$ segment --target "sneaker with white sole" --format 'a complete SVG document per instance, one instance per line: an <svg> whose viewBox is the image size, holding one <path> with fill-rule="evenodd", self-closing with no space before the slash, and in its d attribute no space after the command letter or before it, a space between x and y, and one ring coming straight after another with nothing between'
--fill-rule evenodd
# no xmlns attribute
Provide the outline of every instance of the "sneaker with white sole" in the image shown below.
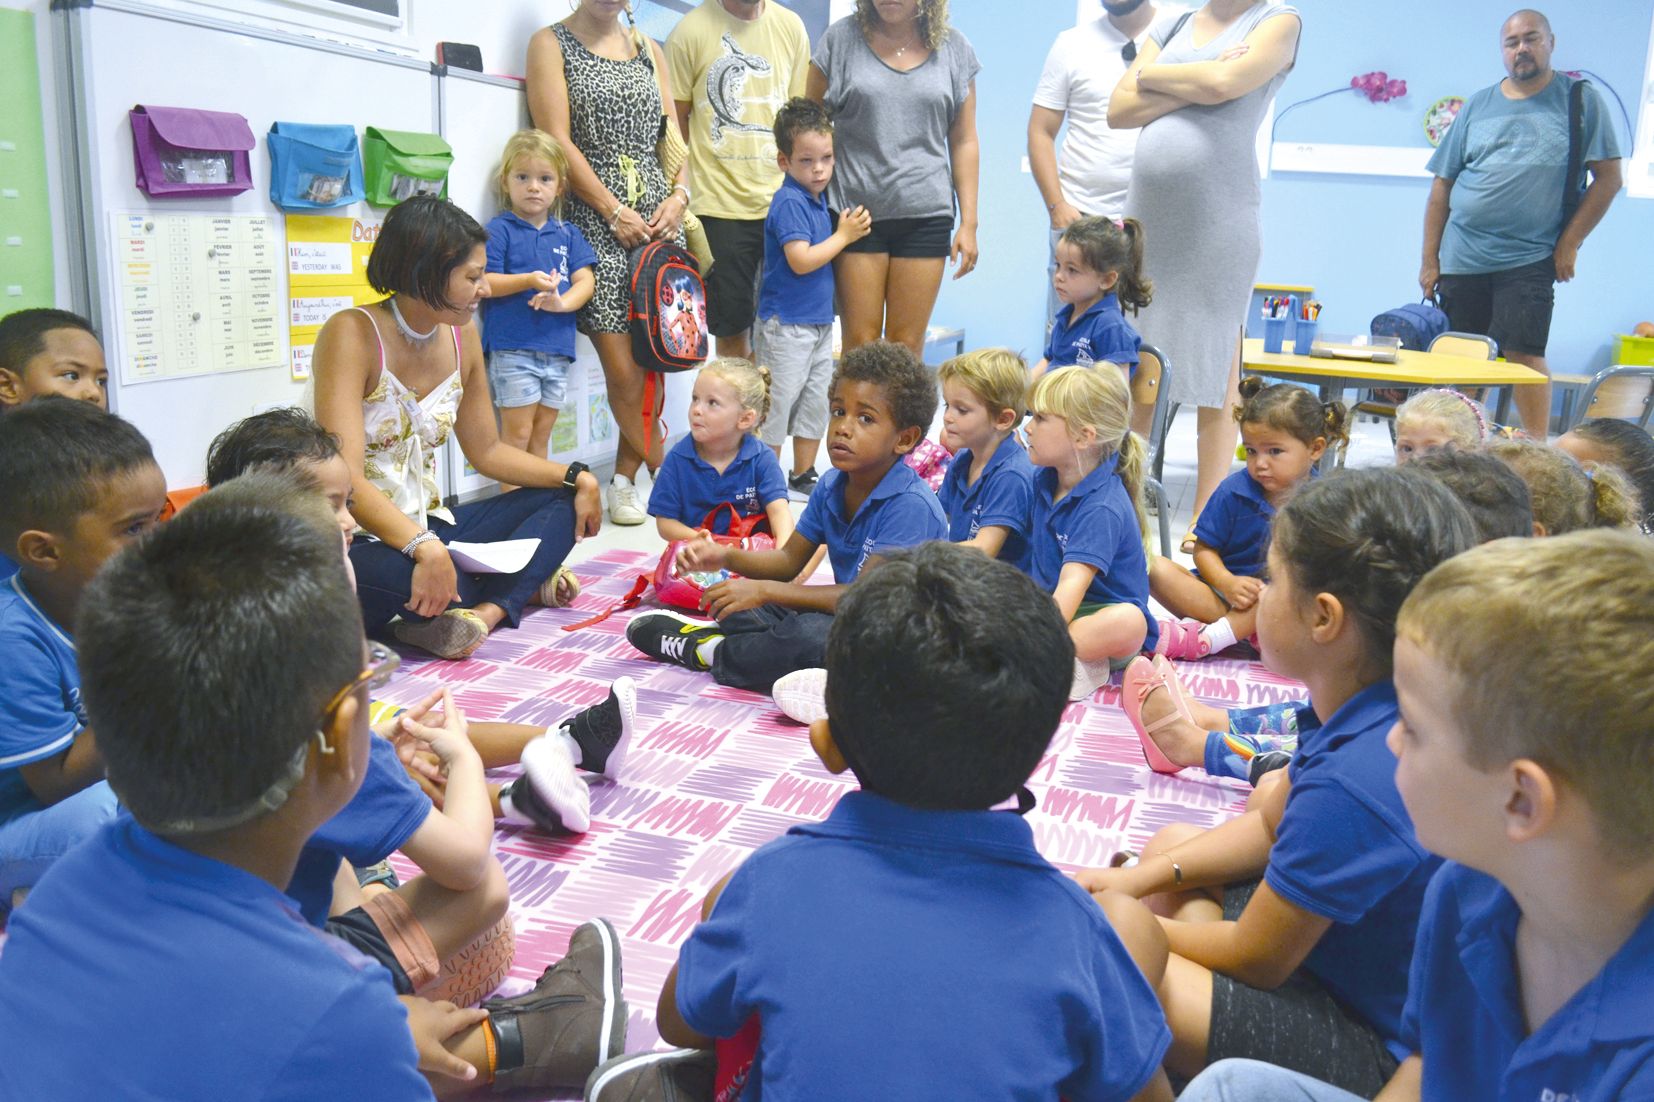
<svg viewBox="0 0 1654 1102"><path fill-rule="evenodd" d="M577 772L567 739L560 733L552 733L533 739L524 747L520 759L524 769L523 775L502 789L499 796L504 819L523 825L531 824L552 835L585 833L590 827L590 789Z"/></svg>
<svg viewBox="0 0 1654 1102"><path fill-rule="evenodd" d="M493 1088L497 1092L533 1088L581 1088L595 1068L624 1051L628 1007L623 997L619 938L610 922L598 919L578 927L570 937L569 950L562 960L544 971L534 989L518 997L487 999L481 1006L489 1012L489 1026L495 1031L498 1062Z"/></svg>
<svg viewBox="0 0 1654 1102"><path fill-rule="evenodd" d="M596 1068L587 1081L584 1096L585 1102L713 1102L717 1062L715 1054L709 1050L676 1049L627 1054L608 1061Z"/></svg>
<svg viewBox="0 0 1654 1102"><path fill-rule="evenodd" d="M700 672L709 670L710 666L701 660L698 651L699 645L723 634L717 622L696 619L674 612L661 610L646 612L631 618L626 627L626 639L635 648L652 658L673 663L687 669Z"/></svg>
<svg viewBox="0 0 1654 1102"><path fill-rule="evenodd" d="M790 719L806 726L827 716L824 696L827 671L823 668L806 668L785 675L776 681L772 688L772 696L779 710Z"/></svg>
<svg viewBox="0 0 1654 1102"><path fill-rule="evenodd" d="M1069 696L1070 701L1082 701L1090 699L1099 689L1110 683L1113 671L1110 661L1106 658L1094 661L1084 661L1075 657L1074 673Z"/></svg>
<svg viewBox="0 0 1654 1102"><path fill-rule="evenodd" d="M636 683L631 677L623 676L615 680L606 700L565 719L560 727L581 749L580 767L588 772L602 774L615 781L620 781L626 755L636 722L637 702Z"/></svg>
<svg viewBox="0 0 1654 1102"><path fill-rule="evenodd" d="M640 504L637 490L632 480L624 476L616 474L610 482L608 509L611 521L616 525L627 526L642 525L647 519L647 514Z"/></svg>

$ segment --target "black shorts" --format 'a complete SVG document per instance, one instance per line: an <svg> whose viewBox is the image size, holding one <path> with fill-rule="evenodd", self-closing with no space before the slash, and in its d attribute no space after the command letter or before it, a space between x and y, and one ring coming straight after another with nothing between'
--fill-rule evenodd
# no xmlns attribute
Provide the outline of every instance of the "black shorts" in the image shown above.
<svg viewBox="0 0 1654 1102"><path fill-rule="evenodd" d="M327 919L325 925L326 932L346 942L365 956L383 965L390 973L398 995L410 995L414 993L414 984L392 948L371 916L360 906L338 916Z"/></svg>
<svg viewBox="0 0 1654 1102"><path fill-rule="evenodd" d="M727 337L743 333L752 327L755 319L758 284L764 253L764 219L745 220L700 216L713 256L713 265L705 280L707 294L708 328L714 337Z"/></svg>
<svg viewBox="0 0 1654 1102"><path fill-rule="evenodd" d="M918 218L896 218L873 221L869 235L845 247L844 252L887 254L893 258L946 258L950 251L953 226L952 215Z"/></svg>
<svg viewBox="0 0 1654 1102"><path fill-rule="evenodd" d="M1437 290L1453 331L1487 335L1495 339L1502 354L1515 353L1536 356L1545 355L1553 312L1556 275L1554 256L1527 265L1498 272L1467 275L1441 275Z"/></svg>
<svg viewBox="0 0 1654 1102"><path fill-rule="evenodd" d="M1214 972L1207 1059L1209 1064L1225 1058L1245 1058L1267 1062L1310 1076L1368 1099L1378 1094L1399 1065L1373 1026L1340 1002L1307 969L1300 967L1281 986L1267 992ZM1260 881L1253 880L1225 887L1222 917L1229 921L1237 921Z"/></svg>

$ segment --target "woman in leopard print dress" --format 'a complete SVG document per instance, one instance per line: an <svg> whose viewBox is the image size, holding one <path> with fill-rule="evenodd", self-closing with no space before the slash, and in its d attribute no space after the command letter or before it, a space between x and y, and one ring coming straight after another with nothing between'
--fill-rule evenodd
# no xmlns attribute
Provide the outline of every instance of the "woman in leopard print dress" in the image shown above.
<svg viewBox="0 0 1654 1102"><path fill-rule="evenodd" d="M642 407L645 375L631 356L628 326L630 251L652 239L684 240L681 226L688 199L686 180L666 181L656 153L668 95L666 61L660 47L620 21L627 0L581 0L570 18L536 32L528 44L527 91L534 126L556 136L571 162L569 220L578 226L598 256L594 295L578 316L579 328L594 344L604 371L610 408L621 434L610 491L610 516L618 524L642 524L646 518L631 482L647 455L652 468L662 456L655 416L646 438Z"/></svg>

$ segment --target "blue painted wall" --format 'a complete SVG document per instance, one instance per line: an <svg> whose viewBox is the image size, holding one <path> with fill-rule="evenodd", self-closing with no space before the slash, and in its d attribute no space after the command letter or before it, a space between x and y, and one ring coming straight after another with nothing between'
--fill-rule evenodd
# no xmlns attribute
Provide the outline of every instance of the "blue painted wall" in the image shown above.
<svg viewBox="0 0 1654 1102"><path fill-rule="evenodd" d="M1005 344L1037 358L1043 339L1047 221L1031 176L1021 171L1029 105L1045 54L1056 34L1073 21L1069 0L1040 0L1011 9L989 0L954 0L951 15L975 46L984 66L978 85L982 170L981 267L963 281L946 280L934 316L938 324L965 325L970 345ZM1500 23L1515 6L1507 0L1365 2L1298 0L1306 22L1299 63L1284 85L1277 106L1347 84L1351 77L1377 68L1408 81L1409 95L1384 106L1350 93L1301 108L1286 118L1278 134L1282 139L1426 147L1421 121L1425 109L1442 95L1467 95L1504 75L1497 42ZM1263 279L1316 285L1328 330L1364 330L1371 316L1415 294L1427 180L1326 174L1274 173L1263 185ZM1577 280L1559 287L1550 350L1553 371L1593 371L1608 363L1612 334L1654 317L1654 200L1629 198L1623 191L1581 254ZM1557 66L1594 69L1625 98L1634 126L1654 0L1576 0L1550 11L1558 37Z"/></svg>

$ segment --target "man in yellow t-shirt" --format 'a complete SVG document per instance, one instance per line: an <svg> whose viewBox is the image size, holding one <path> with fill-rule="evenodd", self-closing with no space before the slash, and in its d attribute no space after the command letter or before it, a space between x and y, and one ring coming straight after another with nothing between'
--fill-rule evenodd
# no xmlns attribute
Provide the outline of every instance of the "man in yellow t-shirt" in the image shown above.
<svg viewBox="0 0 1654 1102"><path fill-rule="evenodd" d="M708 328L717 340L716 355L751 357L750 330L755 317L757 274L762 261L764 221L772 198L781 181L772 129L776 112L791 96L803 96L809 59L809 37L800 16L771 0L705 0L679 22L667 39L666 50L676 111L688 145L693 196L690 208L701 218L716 262L707 278Z"/></svg>

